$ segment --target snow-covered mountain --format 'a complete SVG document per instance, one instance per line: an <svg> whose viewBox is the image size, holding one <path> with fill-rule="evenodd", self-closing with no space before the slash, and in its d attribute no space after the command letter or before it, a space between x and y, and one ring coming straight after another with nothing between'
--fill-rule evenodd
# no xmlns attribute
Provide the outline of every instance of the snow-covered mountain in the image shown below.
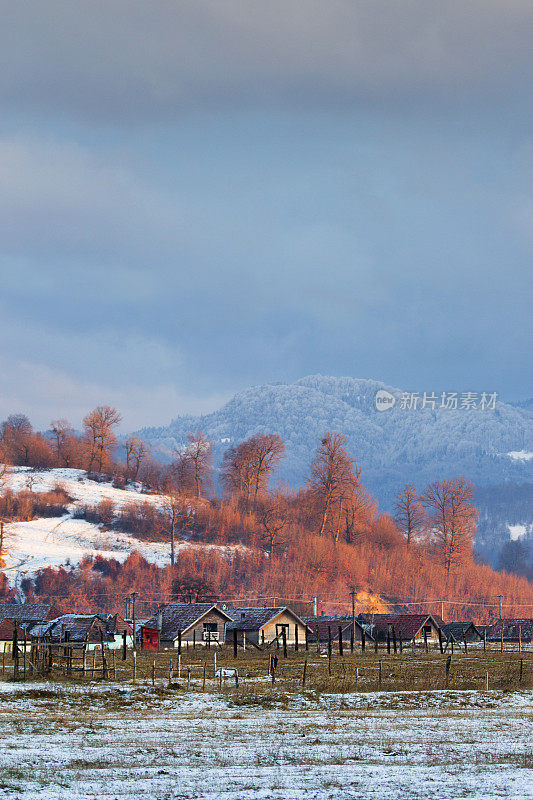
<svg viewBox="0 0 533 800"><path fill-rule="evenodd" d="M441 408L441 395L423 406L423 397L412 398L401 390L373 380L316 376L305 377L292 384L268 384L251 388L238 394L219 410L200 417L178 417L166 427L145 429L139 432L161 457L168 459L175 447L181 447L190 431L200 429L213 441L217 462L228 446L259 432L278 433L286 444L286 455L276 477L295 486L304 485L320 437L327 430L342 431L347 437L349 450L362 468L364 481L375 493L383 507L389 507L394 492L408 481L421 488L433 479L463 474L481 487L511 481L519 483L533 479L533 461L527 456L533 452L533 414L531 410L496 400L495 406L482 409L481 394L474 398L476 408L460 408L466 402L459 392L457 409ZM393 398L382 412L375 407L377 391ZM415 403L417 408L404 408Z"/></svg>

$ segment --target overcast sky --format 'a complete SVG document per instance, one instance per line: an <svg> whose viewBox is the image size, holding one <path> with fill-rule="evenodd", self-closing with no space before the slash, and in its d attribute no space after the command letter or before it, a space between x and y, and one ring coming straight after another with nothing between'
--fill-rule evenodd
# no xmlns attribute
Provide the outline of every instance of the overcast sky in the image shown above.
<svg viewBox="0 0 533 800"><path fill-rule="evenodd" d="M282 0L45 0L0 0L0 415L24 410L38 427L61 415L78 425L83 414L97 403L113 402L123 411L125 428L166 423L178 414L209 411L249 384L293 380L310 373L376 378L408 390L495 391L508 400L531 397L533 206L533 2L529 0L394 0Z"/></svg>

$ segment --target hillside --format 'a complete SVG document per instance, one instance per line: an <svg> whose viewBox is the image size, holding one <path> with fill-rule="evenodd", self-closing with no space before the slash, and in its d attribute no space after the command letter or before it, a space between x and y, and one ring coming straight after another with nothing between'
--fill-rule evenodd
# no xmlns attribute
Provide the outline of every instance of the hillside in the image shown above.
<svg viewBox="0 0 533 800"><path fill-rule="evenodd" d="M29 474L32 479L32 493L47 492L60 485L72 499L68 506L68 512L60 517L42 517L28 521L12 522L5 525L4 558L5 566L3 570L11 586L19 587L24 578L34 578L39 571L47 567L78 566L83 559L89 556L116 560L122 563L132 552L139 552L148 562L163 566L169 563L169 546L168 542L146 541L120 531L106 530L104 526L75 517L82 506L96 506L103 500L109 500L117 512L126 504L139 501L160 505L161 496L114 488L110 483L101 483L87 478L85 471L76 469L29 470L22 467L15 467L9 481L10 488L16 493L25 489ZM177 552L182 548L226 551L232 548L210 544L197 544L181 541L176 544Z"/></svg>
<svg viewBox="0 0 533 800"><path fill-rule="evenodd" d="M199 417L177 417L166 427L144 429L139 432L161 459L168 460L175 448L182 447L190 430L202 429L213 442L215 458L218 465L226 448L259 432L279 434L286 445L286 454L275 477L297 488L305 483L319 438L327 430L342 431L348 438L348 448L363 470L363 482L373 492L383 510L391 510L394 493L406 483L413 483L419 490L432 480L463 474L478 487L491 487L490 491L478 493L482 509L477 549L481 557L496 565L501 546L510 538L509 525L523 525L526 539L533 523L533 415L530 402L510 404L497 400L494 410L450 410L445 408L406 410L401 408L402 391L378 381L315 375L303 378L292 384L268 384L251 388L238 394L216 412ZM386 411L376 411L375 396L379 390L389 392L396 400L394 407ZM502 505L508 518L503 517Z"/></svg>

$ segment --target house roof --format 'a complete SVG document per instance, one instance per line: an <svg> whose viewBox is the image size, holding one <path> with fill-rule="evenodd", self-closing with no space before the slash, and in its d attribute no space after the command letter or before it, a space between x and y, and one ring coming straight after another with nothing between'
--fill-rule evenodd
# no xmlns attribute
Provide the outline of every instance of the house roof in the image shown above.
<svg viewBox="0 0 533 800"><path fill-rule="evenodd" d="M216 604L210 603L170 603L160 608L157 613L147 620L144 624L145 627L152 628L158 628L158 613L162 612L162 625L160 637L162 641L173 641L178 638L178 633L181 629L182 634L200 621L202 617L211 612L217 613L226 620L232 620L228 613L220 609Z"/></svg>
<svg viewBox="0 0 533 800"><path fill-rule="evenodd" d="M119 635L125 632L130 636L133 632L133 627L118 614L113 615L106 615L105 620L107 633L110 635Z"/></svg>
<svg viewBox="0 0 533 800"><path fill-rule="evenodd" d="M100 641L100 629L104 634L104 640L107 641L108 637L105 620L98 615L76 614L64 614L50 622L46 628L43 635L51 637L52 641L57 640L64 640L66 632L69 634L69 640L74 642L79 641L84 641L88 634L93 634L89 637L91 641Z"/></svg>
<svg viewBox="0 0 533 800"><path fill-rule="evenodd" d="M401 636L403 640L409 640L416 636L423 626L429 623L433 624L437 629L441 627L442 621L439 617L426 614L360 614L358 618L365 626L369 625L371 633L386 633L389 625L393 625L396 636Z"/></svg>
<svg viewBox="0 0 533 800"><path fill-rule="evenodd" d="M309 641L316 642L317 632L317 627L320 641L328 641L328 628L331 628L332 641L338 641L338 629L341 625L343 640L350 639L353 620L351 616L333 616L322 615L318 616L306 616L302 618L308 627L309 631L308 637ZM364 627L356 617L355 622L356 628L360 630L365 630L365 635L370 639L374 638Z"/></svg>
<svg viewBox="0 0 533 800"><path fill-rule="evenodd" d="M231 615L232 621L228 623L227 630L252 631L259 630L284 612L292 616L296 621L305 626L303 621L293 610L285 606L283 607L244 607L232 609L227 609L227 613Z"/></svg>
<svg viewBox="0 0 533 800"><path fill-rule="evenodd" d="M456 640L462 640L463 636L463 630L466 635L470 631L471 631L480 638L482 638L482 634L471 621L454 621L456 622L444 623L441 627L444 634L448 639L451 635Z"/></svg>
<svg viewBox="0 0 533 800"><path fill-rule="evenodd" d="M518 641L520 635L523 640L531 640L533 637L533 619L529 618L518 619L510 618L498 620L487 630L487 640L500 640L503 632L503 638L509 640L514 640Z"/></svg>
<svg viewBox="0 0 533 800"><path fill-rule="evenodd" d="M9 619L3 618L0 623L0 641L12 641L15 628L16 626L17 632L17 636L20 641L24 641L24 630L18 625Z"/></svg>
<svg viewBox="0 0 533 800"><path fill-rule="evenodd" d="M7 619L21 623L39 623L51 618L52 604L34 604L26 603L22 604L10 603L0 603L0 619Z"/></svg>

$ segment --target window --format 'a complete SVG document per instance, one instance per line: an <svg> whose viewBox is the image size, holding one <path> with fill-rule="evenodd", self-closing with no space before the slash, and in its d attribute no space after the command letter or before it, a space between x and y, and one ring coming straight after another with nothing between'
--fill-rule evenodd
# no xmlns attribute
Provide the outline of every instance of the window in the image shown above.
<svg viewBox="0 0 533 800"><path fill-rule="evenodd" d="M427 636L430 636L432 632L432 628L431 625L425 625L423 629Z"/></svg>
<svg viewBox="0 0 533 800"><path fill-rule="evenodd" d="M205 632L216 633L218 630L218 623L214 622L207 622L203 623L203 629Z"/></svg>

